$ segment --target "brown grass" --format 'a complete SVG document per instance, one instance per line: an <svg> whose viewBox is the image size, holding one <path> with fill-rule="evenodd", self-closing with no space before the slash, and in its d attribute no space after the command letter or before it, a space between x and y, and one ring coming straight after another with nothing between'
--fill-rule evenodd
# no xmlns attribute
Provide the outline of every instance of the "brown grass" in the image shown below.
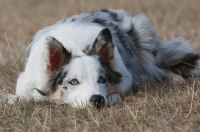
<svg viewBox="0 0 200 132"><path fill-rule="evenodd" d="M38 103L32 102L21 105L20 104L10 105L4 103L0 103L0 131L93 131L141 131L186 131L195 132L200 131L200 82L198 76L186 79L186 85L166 84L148 84L142 87L137 94L133 94L127 97L122 104L115 105L100 111L89 108L81 109L74 109L66 105L58 105L47 102ZM5 34L6 33L18 66L21 72L23 67L25 48L32 37L38 30L59 20L68 16L82 12L96 10L104 8L123 8L135 13L142 12L146 14L149 18L159 37L164 40L168 40L175 37L182 36L190 41L198 53L200 53L200 15L199 0L156 0L152 1L148 0L117 0L109 1L103 0L99 1L89 0L74 1L58 0L46 0L42 1L38 0L1 0L0 3L0 86L0 93L14 93L18 72L7 44Z"/></svg>

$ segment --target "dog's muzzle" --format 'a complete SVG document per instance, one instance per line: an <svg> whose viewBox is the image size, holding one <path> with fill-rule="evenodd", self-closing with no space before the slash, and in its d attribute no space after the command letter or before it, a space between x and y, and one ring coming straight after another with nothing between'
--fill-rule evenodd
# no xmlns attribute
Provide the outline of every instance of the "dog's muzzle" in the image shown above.
<svg viewBox="0 0 200 132"><path fill-rule="evenodd" d="M92 95L90 99L90 101L94 107L95 107L99 109L103 107L105 102L105 100L103 96L101 95Z"/></svg>

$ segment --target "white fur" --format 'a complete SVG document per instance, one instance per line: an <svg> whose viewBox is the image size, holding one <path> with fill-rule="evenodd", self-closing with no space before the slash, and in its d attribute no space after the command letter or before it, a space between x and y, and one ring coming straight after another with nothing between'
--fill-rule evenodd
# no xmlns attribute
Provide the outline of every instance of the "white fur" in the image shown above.
<svg viewBox="0 0 200 132"><path fill-rule="evenodd" d="M64 80L64 85L68 87L68 90L63 90L64 92L64 96L63 100L65 103L69 103L76 107L77 106L84 106L87 104L89 104L89 100L92 95L98 94L102 95L106 99L105 101L105 105L109 104L106 98L107 93L105 84L98 84L97 81L99 75L102 68L99 62L100 61L98 61L92 57L87 56L83 56L83 57L78 58L71 62L65 69L68 73L67 77ZM74 79L72 78L74 78L78 79L80 84L77 86L70 86L68 83L67 85L68 80Z"/></svg>
<svg viewBox="0 0 200 132"><path fill-rule="evenodd" d="M121 101L119 94L123 94L131 90L132 83L138 85L142 79L147 79L152 78L159 81L164 81L161 79L171 79L178 82L183 83L184 79L173 72L171 67L175 66L187 57L187 55L195 55L193 48L187 43L177 39L167 42L161 42L156 36L146 16L142 14L132 14L123 10L104 10L76 15L60 21L53 25L45 28L37 32L27 49L25 70L20 75L17 82L16 92L16 96L7 96L12 104L17 96L22 100L28 101L32 98L37 101L48 99L41 95L38 91L48 91L47 85L50 79L48 69L50 62L49 60L50 52L47 44L55 38L67 51L71 53L73 59L67 64L62 66L62 72L67 72L66 76L63 78L63 82L56 87L54 93L49 98L49 100L58 103L65 103L70 104L74 107L84 107L87 105L91 106L90 98L94 95L101 95L105 99L104 106L111 102L116 102ZM99 77L104 75L105 70L99 59L99 55L89 55L83 51L87 49L92 49L94 42L101 31L106 28L110 30L114 47L113 51L114 63L111 69L123 75L122 76L120 83L115 85L108 83L96 83ZM78 80L79 84L74 86L69 83L74 78ZM190 72L200 74L200 70L197 68ZM114 93L109 93L109 89L115 89ZM200 61L197 61L197 67L200 66Z"/></svg>
<svg viewBox="0 0 200 132"><path fill-rule="evenodd" d="M89 99L92 95L97 94L102 95L105 99L105 105L108 104L106 87L102 84L97 84L96 81L99 73L97 72L102 68L98 60L92 57L84 56L86 55L82 52L88 44L92 45L95 39L98 34L102 29L102 27L90 25L88 26L85 24L80 25L69 23L68 25L58 26L53 30L43 36L35 42L31 50L31 53L28 60L25 68L25 72L21 73L19 77L17 82L16 93L20 98L27 101L33 98L35 100L41 100L42 98L40 94L32 88L36 88L42 90L46 83L48 78L46 74L47 66L49 62L47 60L48 52L45 44L47 40L45 40L47 36L51 36L55 38L62 43L65 48L69 51L73 51L73 56L83 56L79 59L76 59L69 64L65 69L69 71L67 78L63 79L66 81L73 78L77 78L82 81L79 86L75 88L71 87L67 91L63 90L64 96L61 101L70 104L75 107L83 107L87 104L89 104ZM123 71L123 81L121 85L126 89L131 85L131 76L126 69L122 61L117 49L115 47L114 51L116 63L115 67L119 71ZM54 100L59 100L61 97L55 97ZM79 38L83 35L84 37Z"/></svg>

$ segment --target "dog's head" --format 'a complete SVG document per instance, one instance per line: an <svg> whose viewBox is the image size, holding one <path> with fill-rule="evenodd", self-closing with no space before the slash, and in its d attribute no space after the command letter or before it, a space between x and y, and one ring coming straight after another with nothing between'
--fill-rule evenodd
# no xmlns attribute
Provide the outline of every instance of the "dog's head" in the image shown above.
<svg viewBox="0 0 200 132"><path fill-rule="evenodd" d="M60 100L66 103L70 104L75 107L84 107L87 105L91 106L95 106L99 108L108 104L107 95L119 92L119 84L121 80L121 74L114 70L114 45L112 41L112 37L110 32L107 28L102 30L96 38L93 44L89 45L85 50L83 50L84 55L79 56L73 55L73 51L67 51L59 41L52 37L47 37L46 41L48 52L47 51L48 56L47 63L47 73L49 76L49 80L46 86L43 91L37 89L40 94L47 98L51 100Z"/></svg>

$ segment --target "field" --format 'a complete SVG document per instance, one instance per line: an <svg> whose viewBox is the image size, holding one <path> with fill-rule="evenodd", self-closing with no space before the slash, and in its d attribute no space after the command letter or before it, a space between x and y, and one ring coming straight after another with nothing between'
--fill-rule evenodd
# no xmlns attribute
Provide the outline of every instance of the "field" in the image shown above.
<svg viewBox="0 0 200 132"><path fill-rule="evenodd" d="M115 132L137 131L141 132L162 131L167 132L178 131L196 132L200 131L200 78L196 77L191 77L186 79L186 83L182 85L171 83L169 84L149 83L143 86L139 87L139 91L128 96L119 104L111 106L100 111L92 108L78 109L74 109L67 105L58 105L47 102L36 103L32 102L25 104L18 104L10 105L0 101L0 131L48 131L86 131L93 132L97 131L108 132L114 131ZM200 53L200 15L199 0L147 0L110 0L109 2L106 0L97 1L93 0L56 0L25 0L0 0L0 93L15 93L15 88L16 82L19 72L23 70L24 56L26 47L33 36L38 30L54 23L59 20L72 15L83 12L97 10L105 8L112 8L116 9L123 8L134 13L138 13L142 12L147 15L159 38L165 41L181 36L190 42L194 47L197 53ZM14 63L8 44L9 43L17 64Z"/></svg>

